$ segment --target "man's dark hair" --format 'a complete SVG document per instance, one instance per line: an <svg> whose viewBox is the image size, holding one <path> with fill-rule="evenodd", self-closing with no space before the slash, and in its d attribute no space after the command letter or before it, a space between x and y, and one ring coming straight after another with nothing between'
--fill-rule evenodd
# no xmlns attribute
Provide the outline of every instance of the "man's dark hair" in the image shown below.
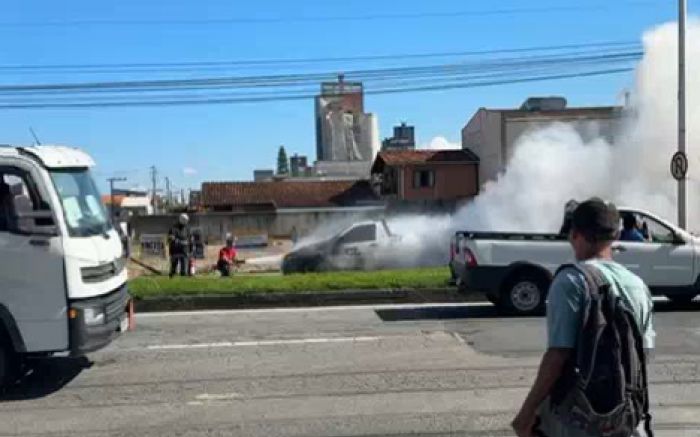
<svg viewBox="0 0 700 437"><path fill-rule="evenodd" d="M626 230L631 230L636 229L637 225L637 222L635 217L631 214L625 214L623 217L623 228Z"/></svg>
<svg viewBox="0 0 700 437"><path fill-rule="evenodd" d="M606 203L602 200L598 198L591 198L577 206L572 215L571 226L573 231L581 233L589 242L594 243L610 242L616 240L619 235L619 225L620 217L616 207L611 203Z"/></svg>

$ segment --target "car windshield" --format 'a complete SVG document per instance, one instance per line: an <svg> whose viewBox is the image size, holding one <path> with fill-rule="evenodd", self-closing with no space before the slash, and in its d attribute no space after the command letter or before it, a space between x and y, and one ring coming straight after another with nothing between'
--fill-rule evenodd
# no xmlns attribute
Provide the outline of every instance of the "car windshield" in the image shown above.
<svg viewBox="0 0 700 437"><path fill-rule="evenodd" d="M85 237L103 234L111 228L106 211L100 200L100 195L88 169L70 170L55 170L50 172L53 181L61 201L69 235L73 237Z"/></svg>

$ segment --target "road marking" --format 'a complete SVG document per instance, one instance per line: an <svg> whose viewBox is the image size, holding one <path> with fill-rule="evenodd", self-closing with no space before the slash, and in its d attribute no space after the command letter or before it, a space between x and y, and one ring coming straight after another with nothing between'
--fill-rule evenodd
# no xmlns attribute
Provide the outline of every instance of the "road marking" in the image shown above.
<svg viewBox="0 0 700 437"><path fill-rule="evenodd" d="M265 340L253 341L222 342L208 343L156 345L150 345L145 348L149 350L178 350L197 349L220 348L251 347L286 345L313 344L343 343L362 342L371 342L380 340L384 337L372 336L360 336L358 337L317 338L291 339Z"/></svg>
<svg viewBox="0 0 700 437"><path fill-rule="evenodd" d="M197 395L195 399L198 401L210 401L225 400L238 399L242 396L238 393L228 393L216 394L202 393L204 394Z"/></svg>
<svg viewBox="0 0 700 437"><path fill-rule="evenodd" d="M280 313L292 313L315 312L337 311L360 310L382 310L416 308L441 308L464 307L489 307L494 305L488 302L460 302L456 303L434 303L392 304L329 306L299 307L275 308L247 309L186 311L164 312L136 313L137 318L179 317L185 316L208 315L249 314Z"/></svg>

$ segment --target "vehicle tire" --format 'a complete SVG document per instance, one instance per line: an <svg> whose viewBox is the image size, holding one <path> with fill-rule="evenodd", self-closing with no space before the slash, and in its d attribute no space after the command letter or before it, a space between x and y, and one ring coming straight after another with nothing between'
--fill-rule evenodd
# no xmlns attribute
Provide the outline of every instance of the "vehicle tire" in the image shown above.
<svg viewBox="0 0 700 437"><path fill-rule="evenodd" d="M535 315L544 313L547 289L547 285L543 279L536 274L524 273L515 277L510 281L507 282L500 297L499 304L507 313L515 315Z"/></svg>
<svg viewBox="0 0 700 437"><path fill-rule="evenodd" d="M689 304L697 295L693 294L687 295L688 294L684 295L666 295L666 296L672 303L677 304Z"/></svg>
<svg viewBox="0 0 700 437"><path fill-rule="evenodd" d="M19 373L19 360L13 349L6 338L0 338L0 390L4 389L14 383ZM1 332L0 337L2 337Z"/></svg>

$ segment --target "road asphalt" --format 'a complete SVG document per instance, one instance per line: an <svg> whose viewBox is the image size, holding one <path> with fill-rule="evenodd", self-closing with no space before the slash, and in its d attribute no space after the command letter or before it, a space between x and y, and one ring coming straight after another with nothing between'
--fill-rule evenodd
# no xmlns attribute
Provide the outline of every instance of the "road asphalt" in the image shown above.
<svg viewBox="0 0 700 437"><path fill-rule="evenodd" d="M25 381L5 394L0 406L0 436L266 436L513 436L508 425L532 381L544 344L544 319L500 317L492 306L485 303L444 304L355 306L141 314L136 317L136 328L87 360L59 358L35 360ZM652 408L658 437L700 437L700 302L679 308L663 302L657 304L658 347L650 369Z"/></svg>

